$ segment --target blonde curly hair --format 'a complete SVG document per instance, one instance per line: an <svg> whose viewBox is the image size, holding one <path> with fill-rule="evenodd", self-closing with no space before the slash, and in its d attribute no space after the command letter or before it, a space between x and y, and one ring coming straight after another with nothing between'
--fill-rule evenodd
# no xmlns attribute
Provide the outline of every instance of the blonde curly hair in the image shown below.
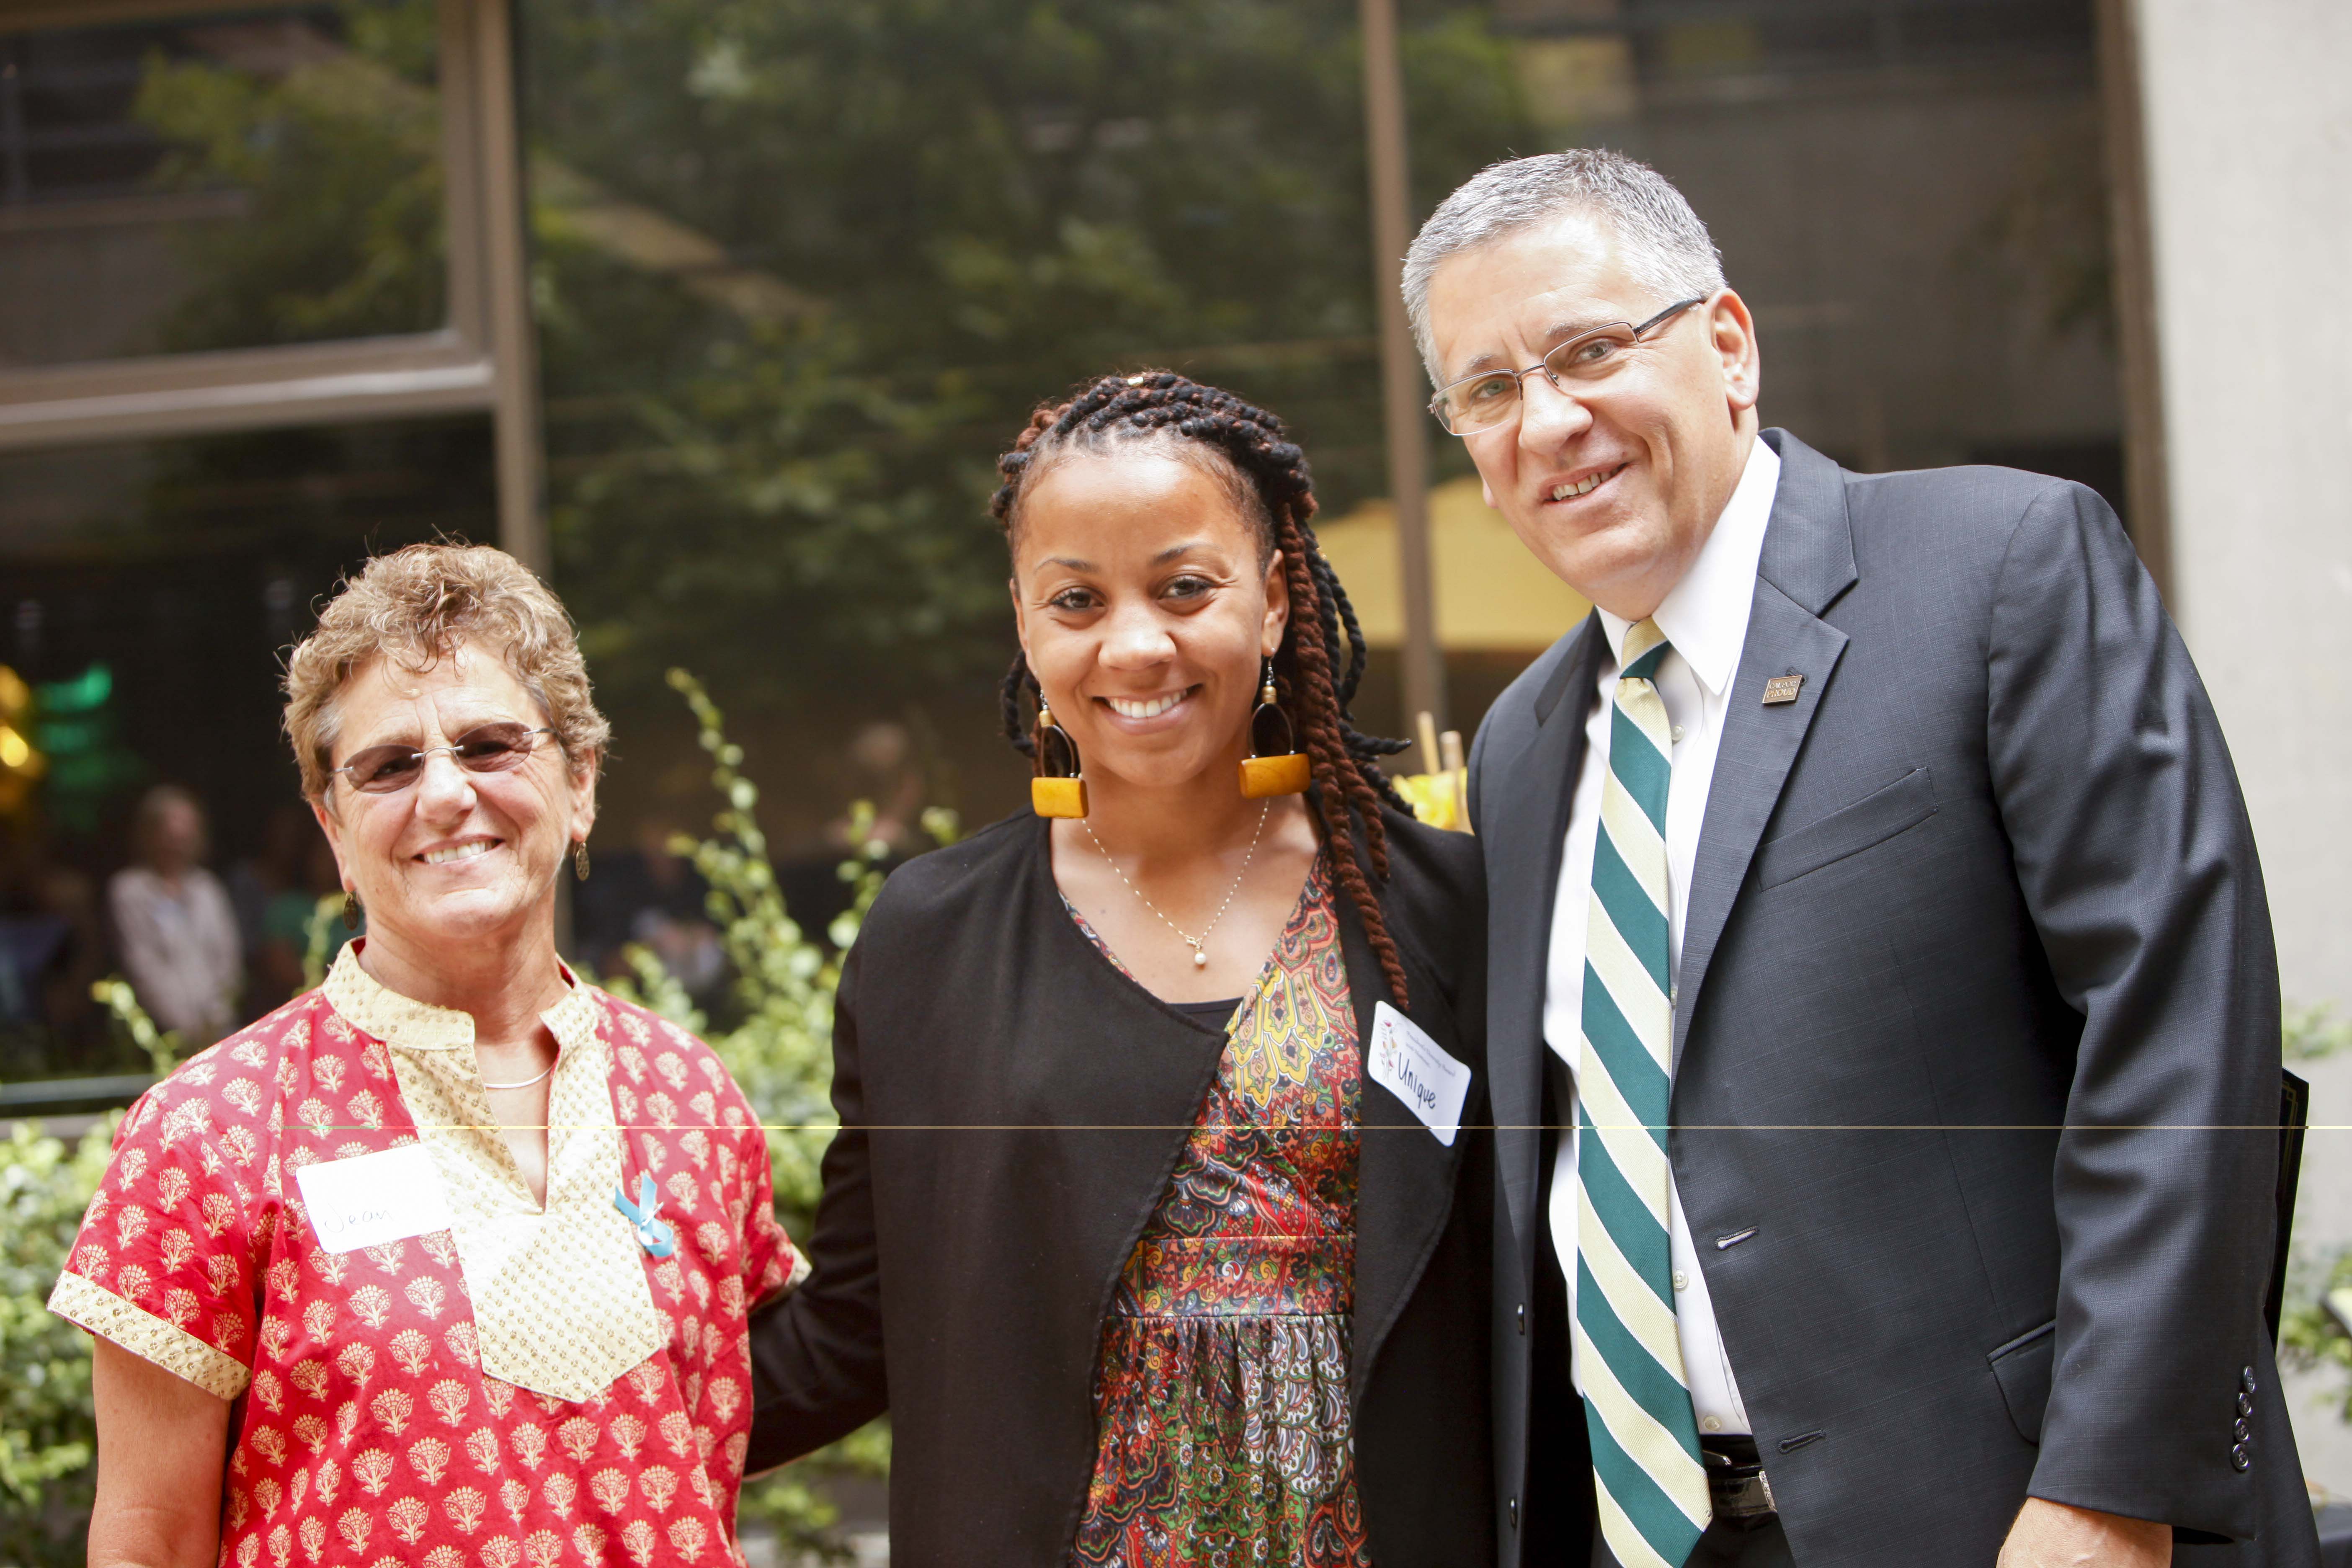
<svg viewBox="0 0 2352 1568"><path fill-rule="evenodd" d="M284 726L299 764L303 794L314 802L325 798L339 721L335 700L353 678L379 657L420 674L467 642L496 655L541 707L575 774L601 763L609 743L610 724L593 703L588 674L568 614L543 581L511 555L486 545L414 544L370 561L328 604L315 630L294 648L286 667Z"/></svg>

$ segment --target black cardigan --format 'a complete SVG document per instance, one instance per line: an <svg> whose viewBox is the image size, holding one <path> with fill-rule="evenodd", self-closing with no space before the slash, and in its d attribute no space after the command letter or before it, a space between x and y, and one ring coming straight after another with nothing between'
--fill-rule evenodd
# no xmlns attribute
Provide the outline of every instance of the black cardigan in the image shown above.
<svg viewBox="0 0 2352 1568"><path fill-rule="evenodd" d="M894 1561L910 1564L1060 1564L1071 1551L1096 1451L1092 1388L1103 1318L1129 1255L1160 1199L1222 1058L1223 1031L1166 1005L1105 962L1067 914L1051 873L1046 822L1025 813L908 864L889 879L847 961L836 1005L835 1101L844 1127L826 1153L809 1280L752 1322L755 1415L748 1468L756 1472L808 1452L888 1409L895 1440L889 1521ZM1444 1147L1388 1089L1367 1081L1362 1093L1351 1370L1359 1485L1376 1568L1469 1564L1492 1557L1488 1322L1492 1136L1474 1124ZM1408 1016L1476 1072L1463 1119L1484 1124L1485 896L1476 843L1388 815L1391 876L1381 901L1412 987ZM1351 902L1336 897L1360 1039L1386 990Z"/></svg>

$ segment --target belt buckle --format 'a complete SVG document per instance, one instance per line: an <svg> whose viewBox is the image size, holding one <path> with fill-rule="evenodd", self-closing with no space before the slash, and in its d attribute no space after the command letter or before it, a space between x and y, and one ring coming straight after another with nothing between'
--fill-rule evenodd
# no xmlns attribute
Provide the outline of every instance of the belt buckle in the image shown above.
<svg viewBox="0 0 2352 1568"><path fill-rule="evenodd" d="M1725 1457L1710 1453L1706 1455L1713 1517L1733 1521L1760 1521L1777 1514L1777 1506L1767 1474L1761 1466L1735 1466Z"/></svg>

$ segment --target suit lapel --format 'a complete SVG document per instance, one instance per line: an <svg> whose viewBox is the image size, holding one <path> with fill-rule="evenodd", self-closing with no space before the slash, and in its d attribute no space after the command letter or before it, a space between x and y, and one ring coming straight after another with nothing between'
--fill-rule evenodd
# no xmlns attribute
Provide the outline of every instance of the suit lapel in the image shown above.
<svg viewBox="0 0 2352 1568"><path fill-rule="evenodd" d="M1678 969L1672 1055L1678 1067L1708 968L1753 857L1846 644L1846 635L1818 617L1858 578L1840 469L1780 429L1764 433L1782 458L1782 471L1765 539L1742 656L1732 686L1695 863ZM1762 701L1767 680L1789 673L1805 677L1796 701L1768 706Z"/></svg>
<svg viewBox="0 0 2352 1568"><path fill-rule="evenodd" d="M1335 895L1361 1063L1354 1302L1349 1378L1351 1400L1360 1405L1381 1343L1406 1302L1443 1231L1453 1203L1455 1172L1465 1140L1444 1145L1392 1092L1372 1081L1369 1073L1375 1008L1388 994L1386 984L1351 900L1342 892ZM1399 942L1413 1003L1406 1016L1457 1058L1475 1058L1465 1050L1433 981ZM1474 1080L1471 1102L1479 1095Z"/></svg>
<svg viewBox="0 0 2352 1568"><path fill-rule="evenodd" d="M1540 1184L1542 1019L1554 906L1574 784L1585 749L1585 720L1605 641L1597 616L1589 616L1580 630L1556 645L1557 667L1520 714L1497 715L1510 728L1498 731L1482 758L1480 829L1489 890L1488 1086L1496 1126L1497 1179L1514 1236L1526 1237Z"/></svg>

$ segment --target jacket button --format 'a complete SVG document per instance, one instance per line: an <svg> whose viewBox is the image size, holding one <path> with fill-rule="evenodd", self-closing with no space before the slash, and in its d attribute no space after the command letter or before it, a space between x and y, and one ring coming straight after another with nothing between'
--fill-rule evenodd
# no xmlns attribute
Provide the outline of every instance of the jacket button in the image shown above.
<svg viewBox="0 0 2352 1568"><path fill-rule="evenodd" d="M1527 1332L1526 1311L1525 1303L1517 1305L1515 1314L1517 1332L1523 1337Z"/></svg>
<svg viewBox="0 0 2352 1568"><path fill-rule="evenodd" d="M2250 1416L2253 1409L2253 1398L2251 1393L2241 1393L2236 1401L2236 1408L2240 1417Z"/></svg>
<svg viewBox="0 0 2352 1568"><path fill-rule="evenodd" d="M2252 1461L2246 1443L2241 1442L2232 1446L2230 1453L2231 1460L2235 1469L2242 1473L2250 1469Z"/></svg>
<svg viewBox="0 0 2352 1568"><path fill-rule="evenodd" d="M1516 1531L1518 1525L1518 1502L1515 1496L1508 1500L1507 1510L1511 1528ZM2241 1468L2244 1468L2242 1464Z"/></svg>
<svg viewBox="0 0 2352 1568"><path fill-rule="evenodd" d="M2245 1418L2241 1417L2233 1423L2233 1436L2238 1442L2243 1443L2249 1440L2251 1436L2250 1425Z"/></svg>
<svg viewBox="0 0 2352 1568"><path fill-rule="evenodd" d="M2250 1395L2257 1392L2259 1387L2252 1367L2247 1366L2242 1369L2242 1376L2241 1388L2243 1393Z"/></svg>

